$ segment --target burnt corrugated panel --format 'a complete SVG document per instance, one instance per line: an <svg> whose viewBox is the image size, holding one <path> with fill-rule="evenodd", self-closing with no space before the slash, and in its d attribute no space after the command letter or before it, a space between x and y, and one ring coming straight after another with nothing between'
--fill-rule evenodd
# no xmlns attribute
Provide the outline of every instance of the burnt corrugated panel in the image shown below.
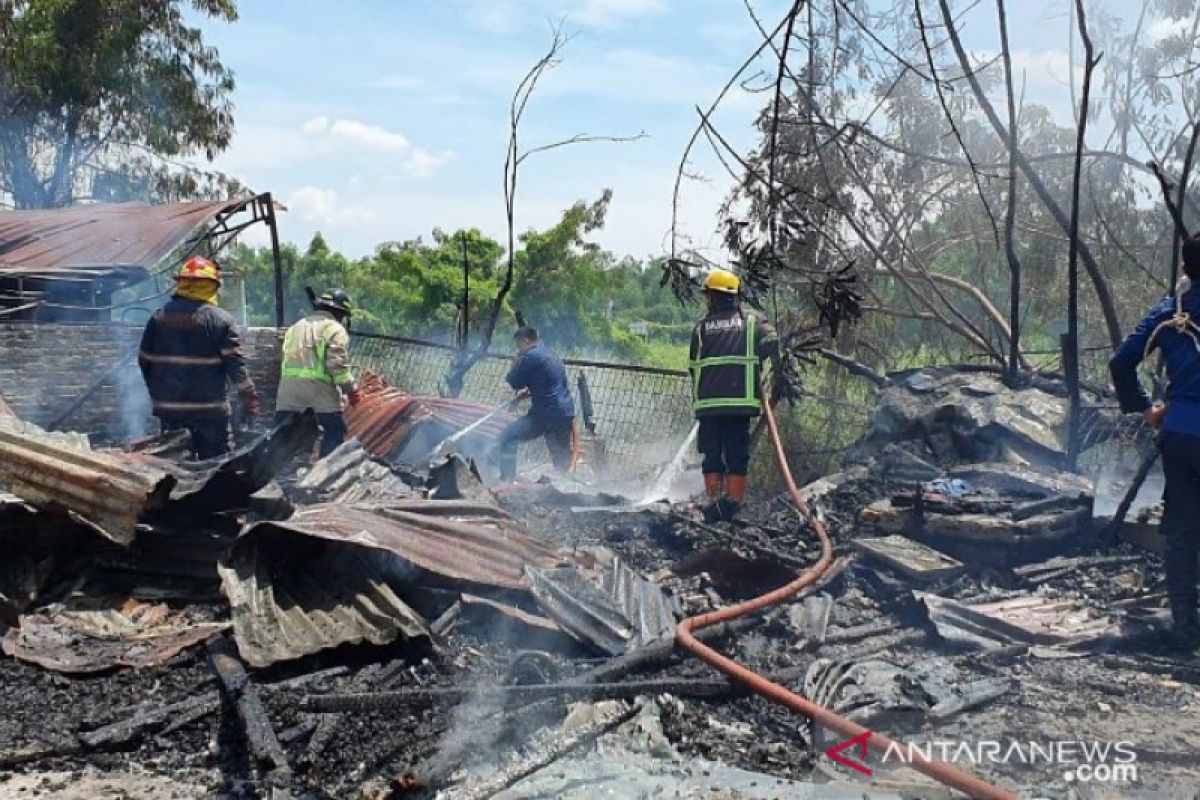
<svg viewBox="0 0 1200 800"><path fill-rule="evenodd" d="M673 636L679 614L675 603L658 585L636 573L617 557L611 568L604 572L604 587L609 596L629 620L634 632L632 645L642 645L659 639Z"/></svg>
<svg viewBox="0 0 1200 800"><path fill-rule="evenodd" d="M246 540L264 536L296 534L389 552L420 568L447 578L502 588L526 589L522 571L527 565L550 567L562 561L556 548L535 538L509 519L495 506L485 503L465 501L438 501L413 499L378 508L337 504L324 504L303 509L285 522L261 522L248 529L242 536L235 550Z"/></svg>
<svg viewBox="0 0 1200 800"><path fill-rule="evenodd" d="M236 209L249 201L242 200L150 205L144 203L94 204L46 210L0 211L0 273L27 275L51 275L74 271L98 274L121 272L133 277L143 275L224 211Z"/></svg>
<svg viewBox="0 0 1200 800"><path fill-rule="evenodd" d="M619 655L625 652L634 635L632 627L622 611L614 605L611 599L597 587L590 584L579 570L572 566L551 570L527 569L531 590L539 605L549 617L581 641L609 655Z"/></svg>
<svg viewBox="0 0 1200 800"><path fill-rule="evenodd" d="M339 547L295 536L252 538L237 548L227 563L219 566L223 589L231 605L235 637L240 655L252 666L263 667L345 644L368 642L378 645L429 635L424 620L397 596L386 580L386 570L362 548Z"/></svg>
<svg viewBox="0 0 1200 800"><path fill-rule="evenodd" d="M351 504L383 504L396 500L415 496L414 490L391 468L372 459L358 440L353 438L340 445L326 457L317 462L305 476L294 487L311 499L321 502L337 502Z"/></svg>
<svg viewBox="0 0 1200 800"><path fill-rule="evenodd" d="M310 410L293 417L230 454L203 462L173 461L141 452L120 453L121 457L131 464L139 464L169 473L176 481L169 494L170 509L182 513L208 513L245 507L252 495L265 487L279 471L299 455L310 451L319 433L315 416Z"/></svg>
<svg viewBox="0 0 1200 800"><path fill-rule="evenodd" d="M93 526L104 535L121 544L128 544L133 538L137 521L143 513L163 506L177 480L161 468L129 460L122 454L90 450L85 436L50 433L12 417L0 417L0 480L10 492L37 506L66 509Z"/></svg>
<svg viewBox="0 0 1200 800"><path fill-rule="evenodd" d="M572 566L546 571L532 568L526 571L535 599L548 616L581 641L611 655L617 655L652 641L673 635L676 619L675 608L660 587L637 574L615 557L610 565L586 571Z"/></svg>

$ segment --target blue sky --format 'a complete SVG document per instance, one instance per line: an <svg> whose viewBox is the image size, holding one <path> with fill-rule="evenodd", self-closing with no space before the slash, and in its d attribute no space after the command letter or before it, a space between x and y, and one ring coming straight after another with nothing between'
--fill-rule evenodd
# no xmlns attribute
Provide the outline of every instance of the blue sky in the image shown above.
<svg viewBox="0 0 1200 800"><path fill-rule="evenodd" d="M285 3L242 0L237 24L204 23L205 35L237 77L235 141L215 164L257 190L271 190L290 210L280 220L283 238L303 244L319 229L334 246L354 256L370 253L379 242L427 236L433 227L475 226L500 239L504 230L502 175L509 98L518 80L549 44L549 20L563 18L573 35L559 67L548 73L530 104L522 134L530 147L578 134L648 135L637 142L583 144L534 156L522 167L517 229L549 226L572 201L596 199L606 187L615 192L606 227L596 240L618 253L642 257L663 254L670 222L672 185L681 153L696 123L695 105L706 105L758 41L740 0L289 0ZM1066 107L1065 2L1009 1L1017 66L1026 71L1030 98ZM689 234L699 247L719 247L715 210L729 187L725 173L704 152L693 167L712 182L688 181L680 213ZM738 93L724 105L717 124L733 143L748 148L756 138L750 124L764 97ZM994 46L994 18L978 12L968 19L968 45L981 51ZM764 19L777 20L789 4L782 0L754 0Z"/></svg>

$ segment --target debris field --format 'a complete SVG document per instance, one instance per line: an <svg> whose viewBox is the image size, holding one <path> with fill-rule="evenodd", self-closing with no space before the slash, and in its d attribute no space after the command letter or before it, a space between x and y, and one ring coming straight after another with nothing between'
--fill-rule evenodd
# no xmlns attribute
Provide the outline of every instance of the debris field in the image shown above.
<svg viewBox="0 0 1200 800"><path fill-rule="evenodd" d="M656 476L622 484L582 469L574 477L487 488L474 462L458 453L429 464L435 444L488 411L468 402L413 398L377 379L349 424L356 437L319 462L309 461L318 430L311 414L255 437L225 460L179 461L177 442L158 440L125 450L93 449L83 435L46 432L7 415L0 422L0 623L1 628L0 797L914 797L960 797L906 764L863 757L870 776L829 756L843 738L747 690L675 645L678 622L785 585L820 557L812 526L784 494L759 493L736 522L705 523L688 503L633 496ZM1153 511L1143 510L1115 530L1098 510L1113 488L1060 470L1066 398L1054 384L1010 389L990 375L959 370L922 370L895 376L878 394L870 428L836 474L813 478L801 491L834 535L836 560L819 582L765 612L702 632L712 647L865 728L921 748L1019 797L1194 797L1200 735L1200 660L1162 650L1153 632L1166 613ZM1087 779L1061 759L965 758L961 743L1128 742L1136 768L1107 783ZM481 454L498 429L493 424L464 439L462 453Z"/></svg>

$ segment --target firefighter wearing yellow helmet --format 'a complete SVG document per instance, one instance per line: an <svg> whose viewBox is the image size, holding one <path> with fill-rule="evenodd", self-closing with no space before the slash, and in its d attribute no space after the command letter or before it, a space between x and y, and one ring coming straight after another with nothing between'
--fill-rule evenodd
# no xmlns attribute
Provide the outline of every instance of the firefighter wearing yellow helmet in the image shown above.
<svg viewBox="0 0 1200 800"><path fill-rule="evenodd" d="M227 394L229 384L237 388L245 414L252 417L259 412L260 398L247 370L233 316L216 305L222 278L219 266L209 258L194 256L185 262L176 276L176 289L170 300L153 314L145 327L139 351L139 365L163 431L186 429L191 436L191 452L200 460L228 453L231 447L230 410Z"/></svg>
<svg viewBox="0 0 1200 800"><path fill-rule="evenodd" d="M702 468L708 504L704 514L709 519L732 519L745 501L750 454L750 421L762 412L762 362L770 357L777 368L778 340L772 327L766 322L743 310L739 301L740 280L733 272L717 269L705 278L703 285L709 312L695 327L691 338L689 369L692 379L693 411L699 423L698 446L703 456Z"/></svg>

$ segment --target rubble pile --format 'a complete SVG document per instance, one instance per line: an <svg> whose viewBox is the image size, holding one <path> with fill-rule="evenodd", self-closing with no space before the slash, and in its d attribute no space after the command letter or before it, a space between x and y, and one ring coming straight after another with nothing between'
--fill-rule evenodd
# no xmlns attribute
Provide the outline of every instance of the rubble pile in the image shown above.
<svg viewBox="0 0 1200 800"><path fill-rule="evenodd" d="M756 695L674 647L676 623L786 584L820 556L806 522L784 497L755 499L738 523L705 524L688 506L642 505L569 481L486 489L468 461L454 456L427 469L395 468L397 439L379 450L352 439L319 463L307 464L317 430L308 415L250 442L227 459L199 464L173 460L155 443L134 452L92 450L80 437L47 434L10 419L0 433L0 586L4 694L0 725L0 791L51 797L58 786L120 785L129 797L164 797L163 776L190 797L577 797L612 796L863 797L952 797L948 791L903 765L873 764L870 778L843 767L826 755L841 739ZM1154 650L1150 631L1164 613L1158 557L1127 542L1101 541L1092 523L1093 489L1088 480L1055 469L1057 396L1036 387L1005 395L978 374L913 373L882 390L872 431L857 448L858 462L803 489L835 534L838 558L820 582L783 604L703 635L738 662L871 729L920 745L949 740L1132 741L1139 754L1138 789L1175 797L1192 788L1200 662ZM958 764L1025 797L1090 797L1055 764ZM381 385L373 416L416 406ZM455 422L432 423L437 434L478 417L479 408ZM936 398L908 405L904 393Z"/></svg>

